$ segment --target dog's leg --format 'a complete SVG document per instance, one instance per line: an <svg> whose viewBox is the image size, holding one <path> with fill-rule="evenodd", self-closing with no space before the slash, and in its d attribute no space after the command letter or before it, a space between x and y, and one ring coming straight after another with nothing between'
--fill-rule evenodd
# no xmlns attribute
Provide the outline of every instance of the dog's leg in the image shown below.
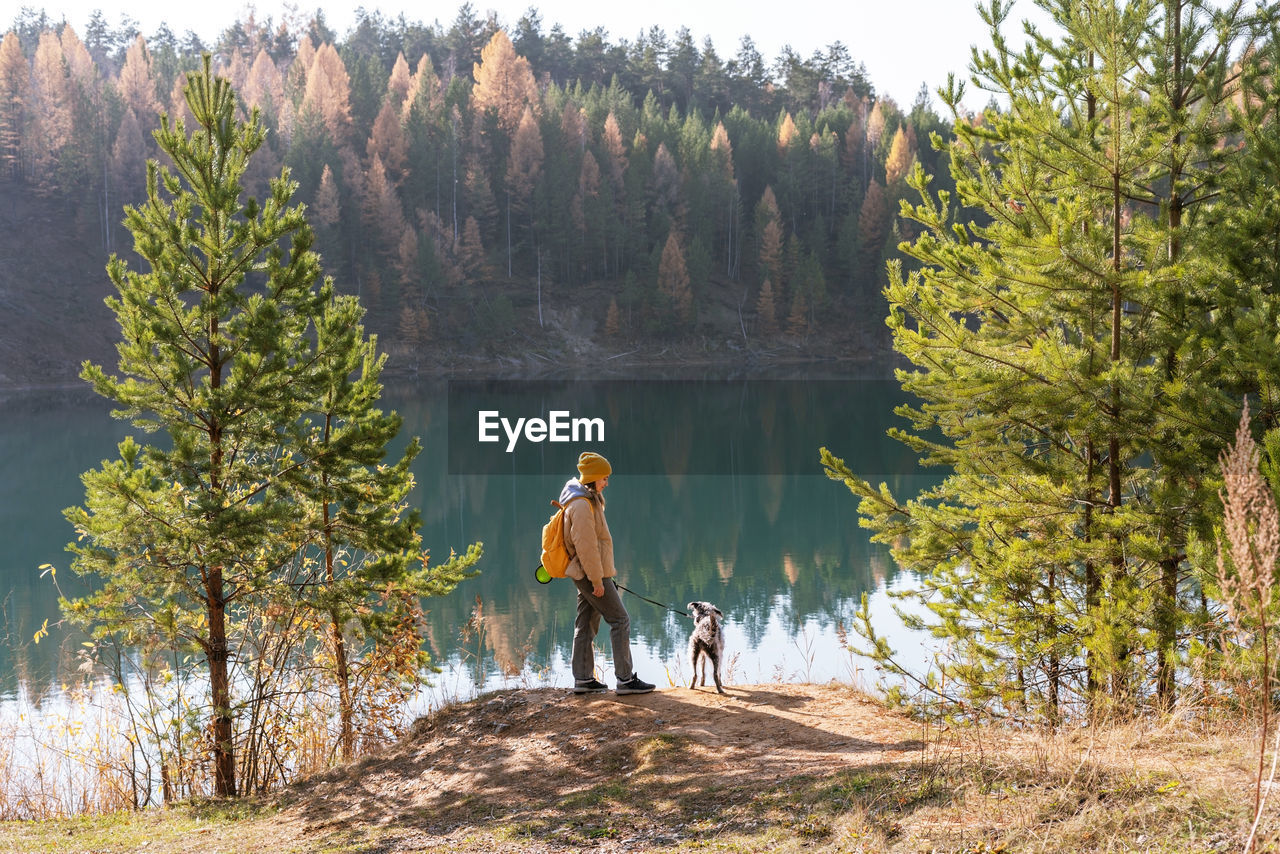
<svg viewBox="0 0 1280 854"><path fill-rule="evenodd" d="M722 694L726 693L723 688L721 681L720 667L721 657L719 650L712 649L708 654L709 659L710 658L713 665L713 675L716 688L718 693Z"/></svg>
<svg viewBox="0 0 1280 854"><path fill-rule="evenodd" d="M706 675L707 657L709 650L705 644L699 640L696 645L695 674L695 678L699 687L706 687Z"/></svg>
<svg viewBox="0 0 1280 854"><path fill-rule="evenodd" d="M691 670L690 685L690 689L695 689L697 677L698 647L694 644L690 644L689 657Z"/></svg>

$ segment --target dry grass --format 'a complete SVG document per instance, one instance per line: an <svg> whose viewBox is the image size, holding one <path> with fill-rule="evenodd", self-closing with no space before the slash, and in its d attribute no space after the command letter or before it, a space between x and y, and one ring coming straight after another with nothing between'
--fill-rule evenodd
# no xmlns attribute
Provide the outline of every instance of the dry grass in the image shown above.
<svg viewBox="0 0 1280 854"><path fill-rule="evenodd" d="M1241 850L1251 817L1246 797L1251 783L1249 734L1237 723L1192 723L1171 719L1158 724L1143 722L1079 728L1056 733L977 729L942 733L932 741L925 765L946 796L916 812L907 831L912 838L951 850L1063 851L1188 851ZM894 844L880 850L899 850Z"/></svg>
<svg viewBox="0 0 1280 854"><path fill-rule="evenodd" d="M985 728L927 729L842 686L733 686L730 698L680 688L639 698L577 700L552 691L505 692L440 712L394 750L346 775L333 773L303 788L279 819L295 838L311 838L318 850L463 851L657 850L947 852L1016 851L1240 851L1248 834L1253 740L1252 725L1220 717L1172 718L1058 731ZM1271 807L1263 850L1280 840L1280 812Z"/></svg>
<svg viewBox="0 0 1280 854"><path fill-rule="evenodd" d="M42 706L23 702L24 711L0 722L0 820L46 819L50 818L111 813L130 808L135 803L132 781L128 770L132 751L121 726L120 705L103 686L84 685Z"/></svg>
<svg viewBox="0 0 1280 854"><path fill-rule="evenodd" d="M189 806L135 815L0 826L0 850L65 851L66 836L94 840L92 851L206 851L211 838L225 851L445 851L468 852L610 851L1079 852L1132 851L1157 852L1242 851L1252 816L1252 776L1257 727L1226 715L1205 713L1052 732L991 727L934 729L894 713L846 686L775 685L729 686L730 696L679 688L636 697L576 697L555 689L505 691L441 710L420 722L405 741L359 762L312 777L278 797L225 807ZM1259 851L1280 848L1280 806L1268 804Z"/></svg>

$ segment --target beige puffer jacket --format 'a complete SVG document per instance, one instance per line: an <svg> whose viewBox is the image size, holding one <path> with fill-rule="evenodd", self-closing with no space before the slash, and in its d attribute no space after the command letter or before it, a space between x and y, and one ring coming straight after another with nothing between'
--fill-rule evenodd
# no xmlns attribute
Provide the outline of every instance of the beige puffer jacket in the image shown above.
<svg viewBox="0 0 1280 854"><path fill-rule="evenodd" d="M614 577L616 573L613 550L613 542L604 511L604 500L602 496L569 501L565 514L565 539L570 552L573 557L566 570L566 575L576 580L589 579L593 585L599 585L604 578Z"/></svg>

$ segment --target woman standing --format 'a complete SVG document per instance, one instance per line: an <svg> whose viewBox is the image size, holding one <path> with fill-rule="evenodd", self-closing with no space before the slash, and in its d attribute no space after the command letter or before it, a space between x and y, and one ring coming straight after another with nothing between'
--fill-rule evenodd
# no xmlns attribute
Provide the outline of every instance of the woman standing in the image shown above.
<svg viewBox="0 0 1280 854"><path fill-rule="evenodd" d="M623 604L616 584L612 537L604 514L605 504L603 493L609 482L612 466L602 455L583 451L578 460L579 477L570 479L563 488L558 502L564 509L566 547L572 559L565 573L577 587L577 606L571 662L575 693L599 693L607 690L607 686L595 678L593 643L602 618L609 624L612 653L619 695L652 692L655 686L640 679L633 671L629 632L629 616Z"/></svg>

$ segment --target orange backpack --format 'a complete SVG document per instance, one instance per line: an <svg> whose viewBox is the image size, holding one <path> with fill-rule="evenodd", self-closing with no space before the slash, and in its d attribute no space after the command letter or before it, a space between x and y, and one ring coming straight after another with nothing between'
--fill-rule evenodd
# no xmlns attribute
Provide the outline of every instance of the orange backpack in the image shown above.
<svg viewBox="0 0 1280 854"><path fill-rule="evenodd" d="M545 569L548 578L565 578L567 568L572 559L567 547L564 536L564 517L566 505L562 505L554 499L551 503L557 509L543 528L542 535L541 569ZM579 494L570 499L570 503L577 498L587 498ZM538 572L538 576L541 581L543 573Z"/></svg>

